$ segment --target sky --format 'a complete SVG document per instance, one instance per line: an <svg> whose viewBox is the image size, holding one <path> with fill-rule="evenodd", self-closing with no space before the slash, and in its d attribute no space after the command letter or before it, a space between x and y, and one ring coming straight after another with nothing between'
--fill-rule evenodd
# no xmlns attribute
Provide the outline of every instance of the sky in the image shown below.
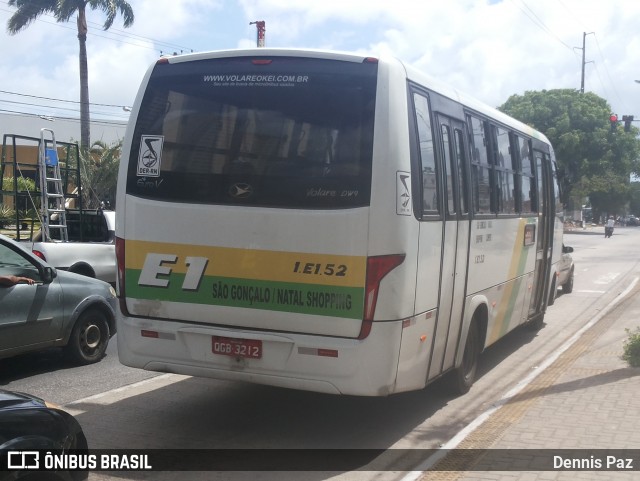
<svg viewBox="0 0 640 481"><path fill-rule="evenodd" d="M562 88L580 89L583 54L585 61L584 89L605 98L618 116L633 115L640 120L640 62L640 1L634 0L282 0L129 0L136 18L132 26L125 29L120 15L108 31L102 29L105 18L101 11L90 11L87 46L92 121L126 122L144 72L161 55L256 47L256 27L249 22L266 21L266 46L340 50L374 55L390 54L496 108L514 94ZM0 0L0 41L2 56L0 72L0 115L17 113L46 119L53 126L56 120L79 117L78 41L75 20L61 24L45 15L14 36L7 33L6 25L15 8Z"/></svg>

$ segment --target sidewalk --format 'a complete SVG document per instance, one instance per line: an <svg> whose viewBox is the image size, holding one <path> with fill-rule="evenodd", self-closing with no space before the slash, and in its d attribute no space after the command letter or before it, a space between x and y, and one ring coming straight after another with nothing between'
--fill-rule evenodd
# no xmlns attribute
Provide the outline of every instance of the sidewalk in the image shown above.
<svg viewBox="0 0 640 481"><path fill-rule="evenodd" d="M456 449L492 449L488 466L483 466L482 455L457 468L454 454L447 464L434 465L443 471L425 473L421 480L506 481L640 480L640 368L631 368L621 358L624 342L629 337L625 329L635 330L640 324L640 282L626 296L526 387L510 399L458 445ZM632 461L633 470L572 470L570 463L568 468L539 471L541 464L553 462L556 454L568 454L559 450L583 450L570 453L583 459L592 466L602 457L601 465L606 463L606 453L589 453L594 450L624 449ZM510 450L527 450L517 454L526 454L530 459L522 459L522 470L493 471L502 454L514 452Z"/></svg>

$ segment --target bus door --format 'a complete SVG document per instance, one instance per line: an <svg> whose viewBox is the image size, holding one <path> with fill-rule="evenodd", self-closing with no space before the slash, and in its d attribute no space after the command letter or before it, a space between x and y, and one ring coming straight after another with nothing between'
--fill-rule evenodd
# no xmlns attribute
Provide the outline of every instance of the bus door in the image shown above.
<svg viewBox="0 0 640 481"><path fill-rule="evenodd" d="M463 122L437 115L436 135L441 147L441 172L443 207L441 270L438 307L438 315L432 350L432 357L428 375L428 379L434 378L445 370L453 367L462 324L468 262L470 226L469 208L468 151L465 141L466 136Z"/></svg>
<svg viewBox="0 0 640 481"><path fill-rule="evenodd" d="M536 247L536 260L533 289L529 311L529 318L544 314L546 305L545 293L549 290L547 283L549 276L552 246L551 240L553 235L554 203L550 200L552 193L550 164L548 155L534 148L533 152L536 172L536 177L538 208L538 227Z"/></svg>

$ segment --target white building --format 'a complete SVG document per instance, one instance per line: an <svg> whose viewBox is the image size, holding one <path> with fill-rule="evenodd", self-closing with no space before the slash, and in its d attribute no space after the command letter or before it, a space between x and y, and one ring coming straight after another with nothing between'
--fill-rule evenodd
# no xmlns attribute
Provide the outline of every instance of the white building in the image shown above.
<svg viewBox="0 0 640 481"><path fill-rule="evenodd" d="M0 113L0 135L8 134L29 137L39 138L41 129L45 128L53 131L57 141L70 142L80 142L80 119L39 116L34 114ZM112 120L92 119L91 126L91 142L99 140L111 145L123 139L126 127L126 122Z"/></svg>

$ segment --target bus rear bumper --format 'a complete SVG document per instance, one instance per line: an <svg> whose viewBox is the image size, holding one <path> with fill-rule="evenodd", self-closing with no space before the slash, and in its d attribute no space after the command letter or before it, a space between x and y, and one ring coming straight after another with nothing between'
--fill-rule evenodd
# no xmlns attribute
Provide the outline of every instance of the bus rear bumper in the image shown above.
<svg viewBox="0 0 640 481"><path fill-rule="evenodd" d="M120 362L128 366L154 371L235 381L239 381L334 394L381 396L392 394L395 390L399 352L402 333L402 321L374 322L370 336L362 340L290 333L269 333L251 330L231 329L209 326L200 326L172 321L141 319L121 316L118 320L118 347ZM235 340L261 341L261 357L255 358L213 353L214 337L231 338Z"/></svg>

